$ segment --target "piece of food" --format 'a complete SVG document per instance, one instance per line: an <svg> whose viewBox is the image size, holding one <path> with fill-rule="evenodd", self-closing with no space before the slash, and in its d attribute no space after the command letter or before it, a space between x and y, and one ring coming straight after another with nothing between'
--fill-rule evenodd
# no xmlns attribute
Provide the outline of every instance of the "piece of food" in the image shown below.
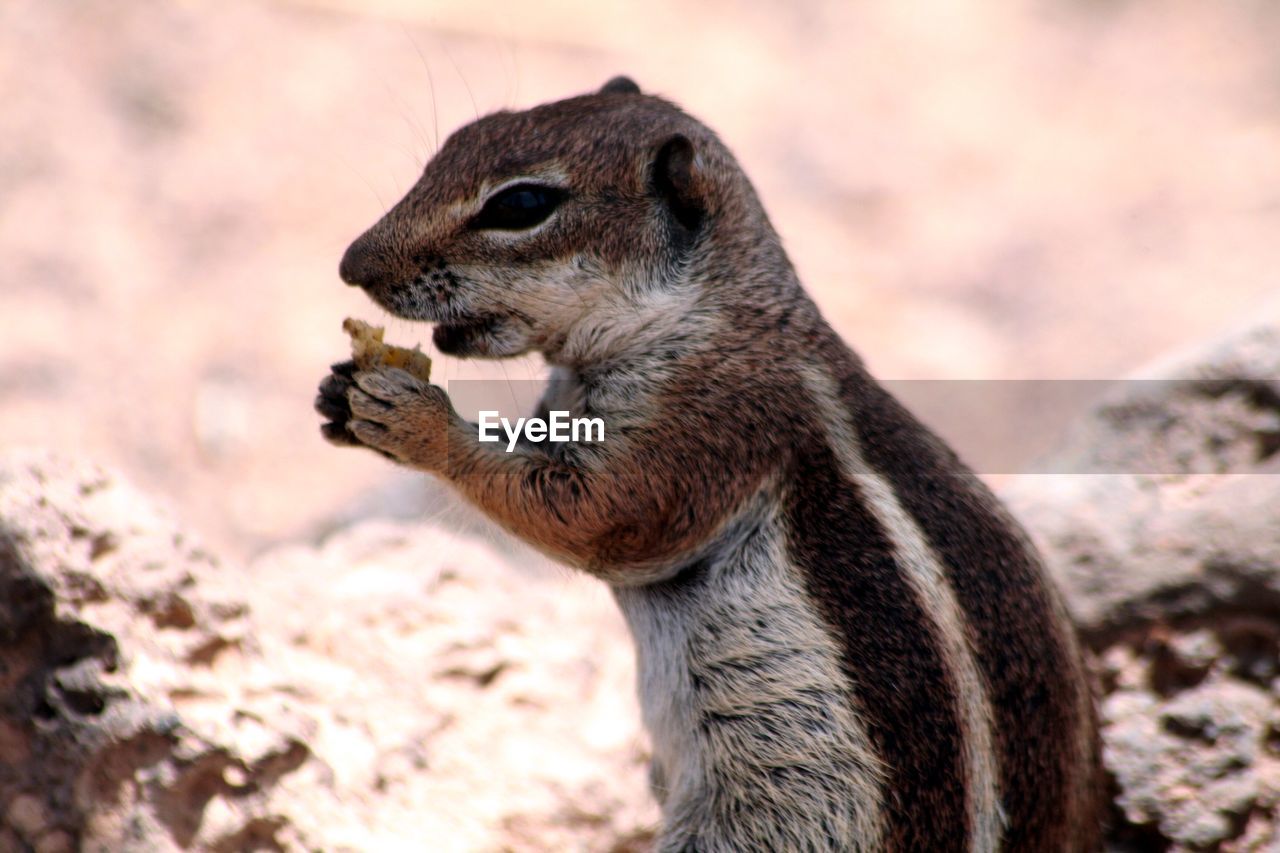
<svg viewBox="0 0 1280 853"><path fill-rule="evenodd" d="M343 330L351 337L352 355L357 367L362 370L370 370L382 365L403 369L423 381L429 381L432 360L416 346L412 349L382 343L385 329L354 318L346 318L343 322Z"/></svg>

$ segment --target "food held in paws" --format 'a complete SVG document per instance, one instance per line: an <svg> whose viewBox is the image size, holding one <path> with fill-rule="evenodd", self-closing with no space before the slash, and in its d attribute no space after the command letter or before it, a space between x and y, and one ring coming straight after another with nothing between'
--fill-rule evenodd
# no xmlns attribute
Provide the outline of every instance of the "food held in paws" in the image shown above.
<svg viewBox="0 0 1280 853"><path fill-rule="evenodd" d="M351 338L352 356L359 370L369 370L383 366L403 369L424 382L430 379L431 359L416 346L411 349L383 343L385 329L354 318L346 318L343 322L343 329Z"/></svg>

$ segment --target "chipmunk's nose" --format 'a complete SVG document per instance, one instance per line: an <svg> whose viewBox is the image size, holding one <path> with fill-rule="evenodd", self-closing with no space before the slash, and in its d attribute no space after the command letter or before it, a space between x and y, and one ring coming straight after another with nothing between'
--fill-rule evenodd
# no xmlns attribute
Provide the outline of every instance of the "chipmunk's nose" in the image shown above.
<svg viewBox="0 0 1280 853"><path fill-rule="evenodd" d="M388 279L390 271L383 258L385 253L379 252L366 233L353 242L344 253L339 266L339 276L346 284L368 289L376 287Z"/></svg>

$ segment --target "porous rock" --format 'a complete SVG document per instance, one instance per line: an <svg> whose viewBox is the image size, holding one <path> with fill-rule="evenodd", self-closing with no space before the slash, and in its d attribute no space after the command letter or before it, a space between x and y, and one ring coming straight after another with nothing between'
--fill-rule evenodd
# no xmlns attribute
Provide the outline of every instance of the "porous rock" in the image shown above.
<svg viewBox="0 0 1280 853"><path fill-rule="evenodd" d="M635 709L631 652L620 620L604 588L557 571L520 571L494 549L423 524L365 521L340 530L323 543L280 546L242 567L218 562L150 501L110 472L39 452L0 456L0 850L384 850L639 850L651 836L657 813L645 790L645 750Z"/></svg>
<svg viewBox="0 0 1280 853"><path fill-rule="evenodd" d="M217 573L217 562L148 500L101 469L40 454L16 454L0 462L0 849L83 850L249 849L296 840L271 802L275 785L310 757L302 734L281 725L265 726L227 698L220 671L225 660L249 653L245 604L209 588L200 578ZM179 711L183 703L211 697L221 706L211 714Z"/></svg>
<svg viewBox="0 0 1280 853"><path fill-rule="evenodd" d="M1115 793L1111 837L1116 850L1280 850L1280 475L1280 320L1270 320L1153 367L1139 380L1121 383L1083 418L1054 456L1037 467L1063 473L1022 478L1003 492L1040 544L1098 666L1105 762Z"/></svg>

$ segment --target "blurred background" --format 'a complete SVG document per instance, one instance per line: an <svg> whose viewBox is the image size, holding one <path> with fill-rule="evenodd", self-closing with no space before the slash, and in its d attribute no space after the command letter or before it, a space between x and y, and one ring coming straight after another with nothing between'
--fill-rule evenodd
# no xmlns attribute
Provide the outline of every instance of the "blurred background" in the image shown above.
<svg viewBox="0 0 1280 853"><path fill-rule="evenodd" d="M302 0L136 1L3 0L0 20L0 446L42 445L104 461L169 502L223 552L241 556L309 530L390 473L381 459L324 445L311 404L316 383L347 348L339 323L348 314L385 322L385 314L335 276L342 249L406 190L445 135L478 115L590 91L618 72L677 102L721 133L753 179L804 280L834 324L880 376L895 379L1105 379L1127 374L1154 356L1213 334L1276 301L1280 264L1280 6L1269 0L1029 0L751 3L650 1L642 4ZM537 378L534 360L487 366L440 359L437 378ZM398 343L429 342L429 330L390 320L388 337Z"/></svg>

